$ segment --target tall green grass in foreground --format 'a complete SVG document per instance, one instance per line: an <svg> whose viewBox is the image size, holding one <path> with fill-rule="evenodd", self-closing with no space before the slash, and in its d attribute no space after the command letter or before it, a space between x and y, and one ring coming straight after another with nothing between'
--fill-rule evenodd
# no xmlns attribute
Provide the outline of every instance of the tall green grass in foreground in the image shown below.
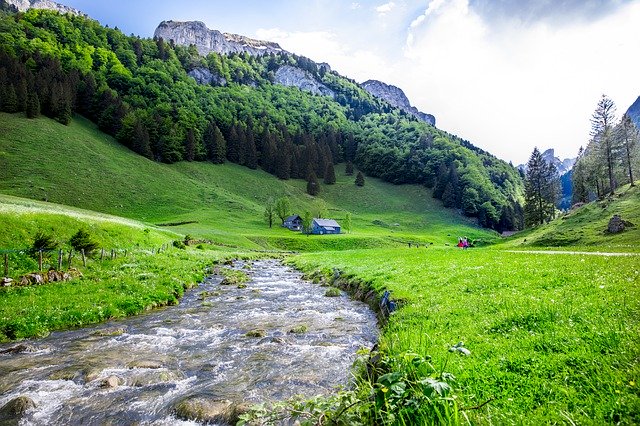
<svg viewBox="0 0 640 426"><path fill-rule="evenodd" d="M604 257L588 255L511 253L492 250L455 250L394 249L304 254L291 259L292 263L306 271L341 269L345 275L370 283L378 292L388 288L403 307L392 315L380 341L381 351L389 356L388 371L399 371L401 376L419 359L429 359L435 370L451 373L457 378L453 385L459 417L476 424L636 424L640 421L640 259L636 257ZM418 408L411 406L411 396L407 393L407 399L396 404L392 424L429 424L438 422L436 418L422 417ZM472 353L468 356L448 350L460 342ZM396 391L403 393L406 382ZM458 422L452 416L447 421Z"/></svg>

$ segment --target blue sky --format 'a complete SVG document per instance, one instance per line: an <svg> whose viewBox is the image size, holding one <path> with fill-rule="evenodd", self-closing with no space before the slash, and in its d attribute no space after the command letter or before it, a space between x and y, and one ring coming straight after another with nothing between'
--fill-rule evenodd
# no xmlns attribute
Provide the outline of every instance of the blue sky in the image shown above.
<svg viewBox="0 0 640 426"><path fill-rule="evenodd" d="M278 42L285 49L320 62L327 62L340 73L361 82L371 78L401 87L415 106L436 116L438 127L456 134L514 164L526 162L534 146L544 149L553 147L561 158L576 156L579 147L587 144L591 115L601 94L606 94L614 100L621 115L640 94L640 0L400 0L358 1L318 0L234 1L58 0L63 4L77 8L104 24L144 37L150 37L161 20L201 20L210 28Z"/></svg>

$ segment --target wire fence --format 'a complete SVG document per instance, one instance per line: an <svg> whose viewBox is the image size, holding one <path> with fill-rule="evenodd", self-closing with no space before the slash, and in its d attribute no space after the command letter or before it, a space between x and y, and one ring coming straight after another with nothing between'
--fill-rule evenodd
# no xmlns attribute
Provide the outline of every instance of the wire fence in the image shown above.
<svg viewBox="0 0 640 426"><path fill-rule="evenodd" d="M67 269L72 268L74 260L80 259L83 267L87 267L87 258L91 256L96 260L102 261L107 260L113 260L121 256L127 257L131 253L158 254L167 250L170 245L166 244L157 248L145 249L106 249L102 248L87 254L84 249L77 250L69 249L55 249L49 250L28 248L26 249L0 249L0 255L3 259L3 267L4 277L9 277L11 256L15 264L19 265L19 259L15 256L28 256L33 258L37 261L39 272L43 271L45 265L49 268L54 268L57 266L56 270L62 270L66 264ZM52 257L53 253L58 256Z"/></svg>

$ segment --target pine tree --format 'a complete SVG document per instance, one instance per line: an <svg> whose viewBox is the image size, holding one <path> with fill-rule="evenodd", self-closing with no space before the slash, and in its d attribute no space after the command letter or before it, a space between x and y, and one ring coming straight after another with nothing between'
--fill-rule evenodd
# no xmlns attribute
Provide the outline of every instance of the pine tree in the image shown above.
<svg viewBox="0 0 640 426"><path fill-rule="evenodd" d="M188 129L187 132L185 142L185 161L193 161L195 158L196 143L194 134L193 129Z"/></svg>
<svg viewBox="0 0 640 426"><path fill-rule="evenodd" d="M539 225L553 218L555 211L555 205L559 191L559 186L557 174L555 167L552 163L547 163L536 146L527 164L527 169L525 179L525 222L527 226L534 226Z"/></svg>
<svg viewBox="0 0 640 426"><path fill-rule="evenodd" d="M26 110L26 114L27 118L32 118L30 119L37 118L40 114L40 104L38 96L35 91L31 91L28 95L27 100Z"/></svg>
<svg viewBox="0 0 640 426"><path fill-rule="evenodd" d="M632 159L636 150L635 149L640 139L640 133L629 115L625 113L622 118L616 129L615 135L617 140L617 144L622 152L622 161L628 175L630 184L631 186L635 186L633 175Z"/></svg>
<svg viewBox="0 0 640 426"><path fill-rule="evenodd" d="M580 147L576 161L572 169L572 204L588 202L589 193L587 183L587 172L585 166L585 157L583 148Z"/></svg>
<svg viewBox="0 0 640 426"><path fill-rule="evenodd" d="M133 130L133 134L132 149L136 152L146 157L146 158L153 159L153 154L151 150L149 134L146 128L143 123L139 120L137 120L134 126Z"/></svg>
<svg viewBox="0 0 640 426"><path fill-rule="evenodd" d="M345 175L350 176L352 176L354 172L354 170L353 163L350 161L348 161L345 166Z"/></svg>
<svg viewBox="0 0 640 426"><path fill-rule="evenodd" d="M307 183L307 193L310 195L315 196L319 194L320 190L320 186L316 175L314 171L312 170L311 170L308 176Z"/></svg>
<svg viewBox="0 0 640 426"><path fill-rule="evenodd" d="M365 182L364 175L361 173L363 172L358 171L355 181L355 185L360 187L364 186Z"/></svg>
<svg viewBox="0 0 640 426"><path fill-rule="evenodd" d="M327 184L331 185L336 183L336 177L333 162L328 162L326 168L324 178L324 183Z"/></svg>
<svg viewBox="0 0 640 426"><path fill-rule="evenodd" d="M11 83L5 90L5 96L2 102L3 106L3 110L8 113L14 113L18 112L18 101L14 87Z"/></svg>
<svg viewBox="0 0 640 426"><path fill-rule="evenodd" d="M614 102L603 94L592 116L591 121L592 126L591 131L591 137L597 148L599 153L599 158L604 164L608 175L609 193L613 194L615 190L614 169L615 158L614 147L613 129L616 111Z"/></svg>
<svg viewBox="0 0 640 426"><path fill-rule="evenodd" d="M227 150L226 155L228 160L233 163L239 163L240 159L239 148L239 138L237 129L237 125L233 125L229 132L228 138L226 139L227 143Z"/></svg>

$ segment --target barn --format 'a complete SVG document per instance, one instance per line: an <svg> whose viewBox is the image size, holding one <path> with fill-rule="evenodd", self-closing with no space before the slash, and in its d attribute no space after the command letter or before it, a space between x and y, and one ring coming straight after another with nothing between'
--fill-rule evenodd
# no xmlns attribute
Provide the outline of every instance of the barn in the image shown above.
<svg viewBox="0 0 640 426"><path fill-rule="evenodd" d="M320 235L327 234L340 234L341 228L339 224L335 220L329 219L324 219L314 218L312 222L311 231L312 234Z"/></svg>

